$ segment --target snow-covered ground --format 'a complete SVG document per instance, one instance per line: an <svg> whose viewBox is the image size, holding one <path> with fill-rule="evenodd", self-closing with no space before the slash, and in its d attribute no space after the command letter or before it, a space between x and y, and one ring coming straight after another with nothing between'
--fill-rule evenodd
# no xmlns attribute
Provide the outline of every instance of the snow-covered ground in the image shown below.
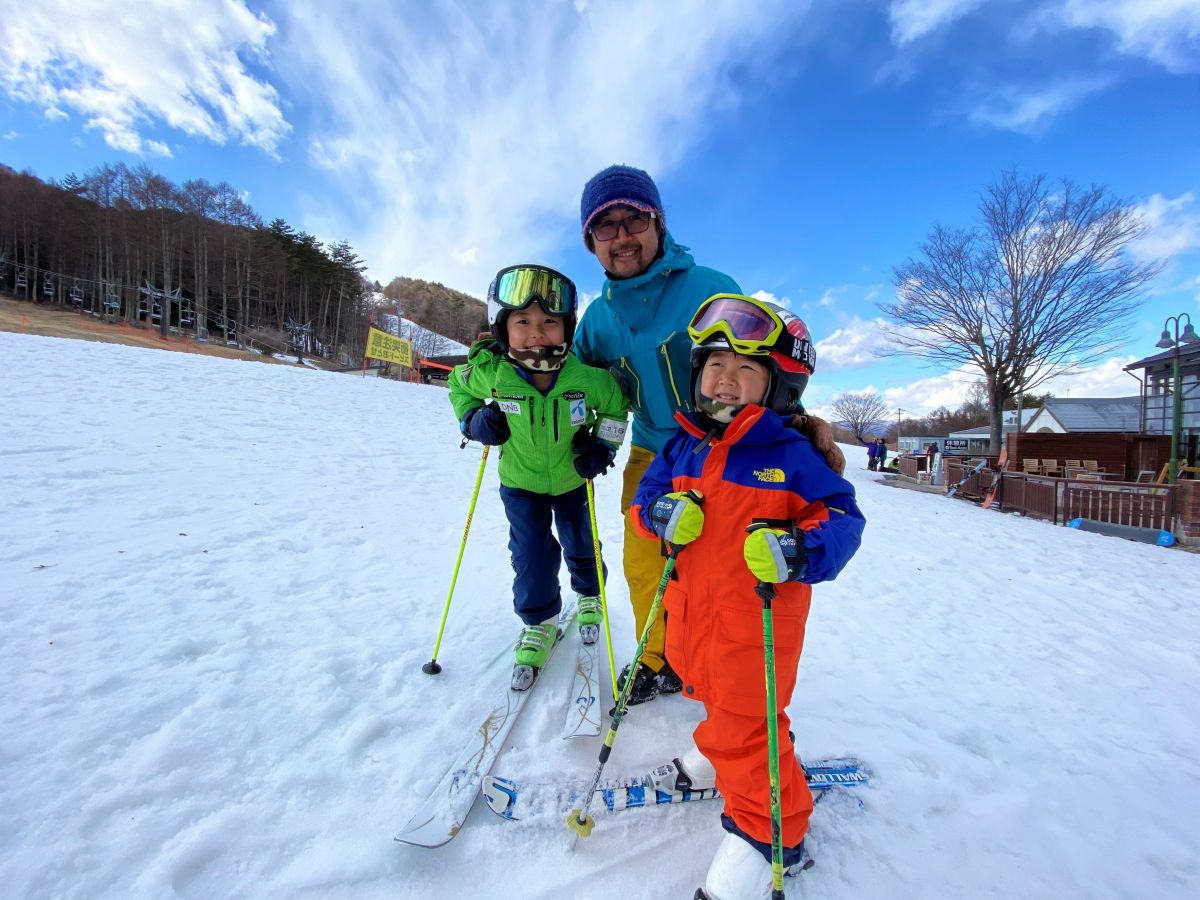
<svg viewBox="0 0 1200 900"><path fill-rule="evenodd" d="M440 655L443 675L425 676L480 456L477 445L462 450L443 388L101 344L0 333L0 462L0 896L7 898L686 898L700 882L721 835L715 803L607 817L571 852L566 831L503 822L478 805L459 837L436 851L397 845L391 838L434 783L495 687L478 677L517 634L507 589L506 526L489 467ZM863 548L838 582L817 588L792 714L802 755L860 754L876 771L861 811L849 803L818 806L811 831L817 866L789 885L788 896L832 898L1192 898L1200 896L1200 747L1199 556L1042 524L887 485L866 471L863 450L846 448L868 525ZM559 739L569 672L550 666L496 768L521 778L591 775L600 742ZM608 771L638 771L682 752L701 708L675 696L635 709L621 729ZM635 643L619 567L618 477L598 481L601 530L613 568L609 597L619 658Z"/></svg>

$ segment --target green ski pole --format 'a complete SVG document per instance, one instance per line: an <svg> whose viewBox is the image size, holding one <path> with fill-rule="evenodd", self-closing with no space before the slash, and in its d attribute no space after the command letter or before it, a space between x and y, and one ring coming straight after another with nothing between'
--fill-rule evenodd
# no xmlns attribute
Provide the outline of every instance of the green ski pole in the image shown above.
<svg viewBox="0 0 1200 900"><path fill-rule="evenodd" d="M604 571L596 520L593 479L586 479L586 488L597 573L604 622L606 641L614 701L618 698L618 693L609 619L607 610Z"/></svg>
<svg viewBox="0 0 1200 900"><path fill-rule="evenodd" d="M422 666L422 671L426 674L433 675L442 672L442 667L437 661L438 654L465 548L490 449L489 445L484 445L481 459L470 503L461 543L441 621L438 632L431 660Z"/></svg>
<svg viewBox="0 0 1200 900"><path fill-rule="evenodd" d="M781 814L777 708L772 602L776 594L775 585L760 581L755 589L762 602L764 657L769 764L772 851L772 900L784 900L784 875L782 859L782 818Z"/></svg>
<svg viewBox="0 0 1200 900"><path fill-rule="evenodd" d="M683 546L672 546L667 558L666 563L627 677L619 695L609 728L599 755L599 763L591 783L585 794L582 808L571 810L565 823L577 836L589 837L596 821L587 815L615 740L617 731L625 713L635 674L659 609L679 552Z"/></svg>

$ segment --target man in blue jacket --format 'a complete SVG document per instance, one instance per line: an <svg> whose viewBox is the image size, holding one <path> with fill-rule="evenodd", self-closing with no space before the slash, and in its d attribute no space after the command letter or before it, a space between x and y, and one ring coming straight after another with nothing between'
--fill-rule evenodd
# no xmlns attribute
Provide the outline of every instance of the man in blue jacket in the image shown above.
<svg viewBox="0 0 1200 900"><path fill-rule="evenodd" d="M687 247L677 244L667 229L660 196L654 181L644 170L615 164L594 175L585 186L581 198L581 219L584 242L608 275L599 296L584 311L575 335L575 352L586 364L608 368L623 383L633 408L632 448L624 471L621 510L625 524L623 565L635 618L636 636L642 633L663 568L659 544L635 532L627 513L643 473L678 426L673 417L678 410L690 410L690 341L686 327L702 302L716 293L742 294L739 285L726 274L696 264ZM651 630L631 692L630 703L643 703L662 693L678 693L683 685L664 657L665 631L661 614ZM827 424L809 415L800 426L839 474L846 464ZM627 666L620 680L630 677Z"/></svg>

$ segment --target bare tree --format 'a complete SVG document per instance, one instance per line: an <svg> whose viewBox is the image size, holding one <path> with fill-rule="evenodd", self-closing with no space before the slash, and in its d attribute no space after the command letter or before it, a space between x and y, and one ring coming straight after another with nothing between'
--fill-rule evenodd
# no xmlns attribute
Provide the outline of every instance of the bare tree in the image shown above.
<svg viewBox="0 0 1200 900"><path fill-rule="evenodd" d="M1129 243L1146 233L1147 227L1131 206L1099 186L1080 187L1066 179L1052 189L1043 175L1026 179L1009 170L987 189L978 206L982 221L965 229L935 225L917 257L893 269L898 298L879 307L893 322L891 352L900 352L950 366L975 365L985 378L990 418L992 451L996 452L1000 444L1002 408L1009 399L1056 376L1093 362L1123 342L1130 318L1142 301L1141 290L1161 269L1161 263L1136 264L1127 257Z"/></svg>
<svg viewBox="0 0 1200 900"><path fill-rule="evenodd" d="M881 396L873 392L859 393L844 393L834 398L832 406L835 416L835 422L850 431L859 442L865 444L868 434L879 431L887 422L888 410Z"/></svg>

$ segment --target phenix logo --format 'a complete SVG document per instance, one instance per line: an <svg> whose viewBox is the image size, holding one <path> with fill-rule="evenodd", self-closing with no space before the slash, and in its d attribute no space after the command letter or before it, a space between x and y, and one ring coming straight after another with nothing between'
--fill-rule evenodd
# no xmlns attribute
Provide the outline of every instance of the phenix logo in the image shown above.
<svg viewBox="0 0 1200 900"><path fill-rule="evenodd" d="M777 468L766 468L768 469L754 470L754 474L757 479L763 482L772 483L783 483L786 479L782 470Z"/></svg>

